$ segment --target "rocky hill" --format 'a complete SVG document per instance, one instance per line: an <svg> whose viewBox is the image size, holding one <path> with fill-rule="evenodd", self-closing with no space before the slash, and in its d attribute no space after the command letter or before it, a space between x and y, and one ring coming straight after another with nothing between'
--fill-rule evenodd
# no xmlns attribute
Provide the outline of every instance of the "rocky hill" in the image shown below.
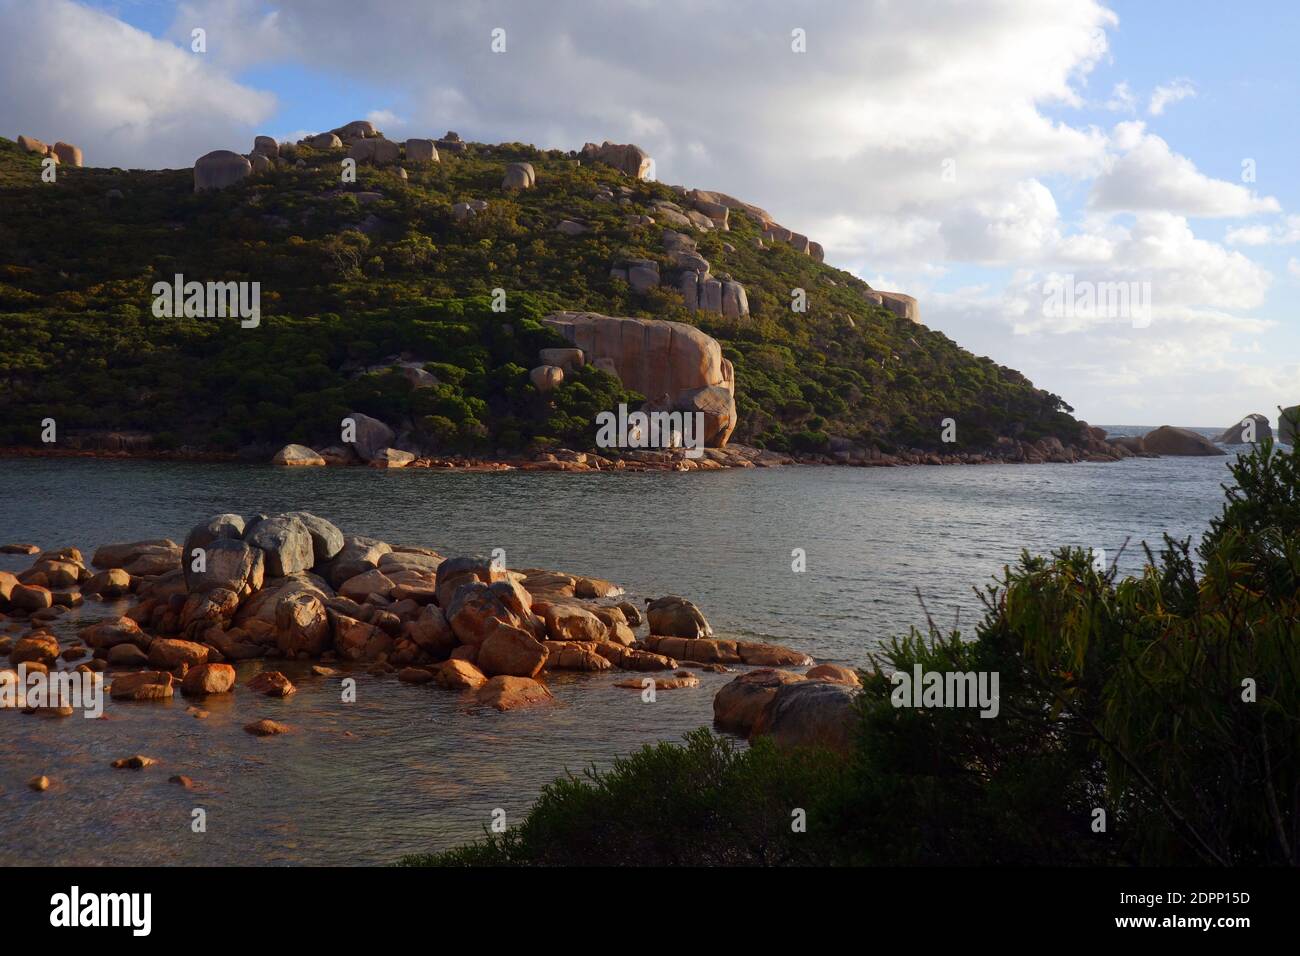
<svg viewBox="0 0 1300 956"><path fill-rule="evenodd" d="M461 142L456 135L397 143L360 121L293 144L258 136L249 154L218 150L183 170L108 170L64 161L53 182L42 181L44 144L0 142L0 445L40 445L42 419L56 419L61 444L93 441L108 431L139 447L229 450L337 443L340 418L354 410L391 424L402 442L420 450L489 454L593 444L595 414L625 400L706 409L714 436L783 452L921 449L976 453L1040 440L1087 441L1063 400L923 325L914 298L877 289L823 262L819 244L778 224L760 208L725 194L649 181L652 160L635 146L605 143L575 152ZM611 346L605 332L581 332L605 351L576 359L575 313L582 328L611 317L677 322L716 342L719 362L687 381L654 352L657 323L642 323ZM259 283L257 321L156 309L157 289L183 283ZM943 419L956 421L955 443L941 443ZM355 183L342 175L348 158L355 160Z"/></svg>

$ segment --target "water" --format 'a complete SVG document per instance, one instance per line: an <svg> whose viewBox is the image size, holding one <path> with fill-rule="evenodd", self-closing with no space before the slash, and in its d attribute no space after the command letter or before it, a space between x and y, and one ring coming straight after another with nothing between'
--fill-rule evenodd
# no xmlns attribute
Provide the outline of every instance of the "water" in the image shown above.
<svg viewBox="0 0 1300 956"><path fill-rule="evenodd" d="M31 541L45 548L76 544L88 555L99 544L165 536L181 541L188 527L213 513L310 510L353 532L461 555L503 548L512 567L544 567L612 579L626 586L633 600L675 592L697 601L720 635L786 643L825 661L859 666L882 641L923 620L915 589L938 622L972 628L980 610L972 586L981 586L1025 548L1038 553L1063 545L1103 549L1128 572L1141 565L1140 540L1159 544L1161 532L1198 538L1220 506L1229 458L1171 458L1102 464L893 468L793 468L675 474L445 473L426 470L307 469L86 459L0 460L0 541ZM732 676L700 673L701 687L662 692L654 705L612 684L627 672L549 678L558 705L509 713L471 712L457 693L359 674L357 703L342 704L337 680L313 676L304 664L274 661L299 687L296 696L276 701L241 692L207 700L208 720L190 717L186 703L106 703L106 721L0 713L0 864L343 864L388 862L407 852L447 848L478 836L498 807L516 822L549 780L710 723L712 695ZM113 613L115 607L90 601L56 628L69 641L84 622ZM242 725L263 716L284 721L294 733L262 740L242 732ZM111 760L137 753L157 757L160 764L140 772L109 769ZM42 772L55 782L44 795L30 792L24 782ZM21 570L31 559L0 555L0 570ZM794 548L806 549L807 573L790 570ZM191 832L193 809L206 810L207 833ZM199 782L192 792L166 781L179 772ZM240 664L241 685L263 665Z"/></svg>

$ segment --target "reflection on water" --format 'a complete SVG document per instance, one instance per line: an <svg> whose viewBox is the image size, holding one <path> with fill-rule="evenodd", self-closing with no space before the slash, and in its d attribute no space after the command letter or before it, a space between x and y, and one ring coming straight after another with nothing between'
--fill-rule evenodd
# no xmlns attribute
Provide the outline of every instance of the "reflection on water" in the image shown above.
<svg viewBox="0 0 1300 956"><path fill-rule="evenodd" d="M1200 534L1220 505L1226 458L1141 460L1110 464L873 469L797 468L678 474L459 474L351 469L274 470L264 467L86 460L0 460L0 541L30 540L46 548L74 544L88 553L100 544L166 535L178 541L195 522L213 513L309 510L335 521L344 531L434 547L449 555L505 549L510 566L552 568L618 580L636 600L674 592L696 600L721 636L747 636L787 643L821 660L859 665L882 640L922 620L914 589L919 588L937 621L972 627L980 608L972 591L1025 548L1038 552L1062 545L1105 549L1110 558L1131 538L1120 567L1131 571L1141 563L1138 541ZM239 692L205 701L208 718L196 719L180 696L170 703L107 703L105 720L0 715L0 863L71 864L338 864L388 862L405 852L449 847L479 835L496 807L517 821L546 781L711 722L712 695L730 676L701 673L699 688L660 692L656 704L643 704L637 691L612 687L625 674L555 675L553 707L511 713L467 712L458 693L357 673L358 702L341 703L338 679L314 676L307 665L276 661L299 689L284 701ZM263 740L244 733L241 726L264 716L291 724L293 733ZM79 624L112 612L93 600L56 627L69 640ZM161 761L144 771L111 770L111 760L136 753ZM41 772L53 780L51 791L36 795L24 783ZM206 809L207 833L191 833L191 811ZM807 550L807 573L791 572L793 548ZM31 559L0 556L0 570L24 569ZM195 791L167 782L173 773L196 780ZM241 685L263 665L253 661L239 666Z"/></svg>

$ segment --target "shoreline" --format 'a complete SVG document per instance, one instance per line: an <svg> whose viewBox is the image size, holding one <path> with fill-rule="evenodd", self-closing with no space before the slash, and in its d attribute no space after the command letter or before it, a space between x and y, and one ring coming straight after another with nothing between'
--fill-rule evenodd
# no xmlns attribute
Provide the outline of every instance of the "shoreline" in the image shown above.
<svg viewBox="0 0 1300 956"><path fill-rule="evenodd" d="M266 456L192 449L164 450L89 448L64 448L0 447L0 460L77 458L260 465L286 469L371 467L386 470L395 468L480 473L521 471L584 472L708 471L735 468L807 466L888 467L969 465L1109 463L1130 458L1157 458L1161 455L1131 452L1116 444L1104 450L1081 448L1046 439L1034 444L1020 443L1005 450L948 454L910 448L892 454L860 449L829 454L795 454L767 451L733 442L724 448L706 448L698 458L688 458L682 450L631 450L604 454L561 449L532 456L484 457L471 456L417 457L405 464L374 461L328 461L323 464L275 464Z"/></svg>

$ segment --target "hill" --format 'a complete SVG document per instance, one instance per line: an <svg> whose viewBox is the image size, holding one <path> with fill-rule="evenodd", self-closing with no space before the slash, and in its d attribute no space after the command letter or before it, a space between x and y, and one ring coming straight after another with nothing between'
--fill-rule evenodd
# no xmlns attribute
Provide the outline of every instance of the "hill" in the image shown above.
<svg viewBox="0 0 1300 956"><path fill-rule="evenodd" d="M353 408L394 424L423 448L488 453L552 446L591 447L594 413L635 396L605 372L587 365L546 395L529 380L539 349L569 344L540 320L563 309L691 323L717 340L734 370L738 423L733 440L781 451L816 452L847 444L889 452L902 448L983 451L1005 436L1028 442L1054 436L1069 445L1083 434L1065 402L1012 371L883 306L866 283L765 232L762 218L734 203L725 231L668 224L689 242L665 245L665 220L701 219L681 188L636 178L588 156L518 144L457 144L433 162L357 166L356 183L340 182L342 150L289 145L259 173L223 189L195 192L193 171L59 167L57 183L42 183L40 159L0 138L0 445L38 445L42 418L55 418L62 436L105 430L149 432L155 447L239 448L337 442L340 417ZM152 287L179 274L187 280L260 282L260 325L243 329L236 318L154 317ZM742 286L749 314L688 309L675 279L684 256L694 255ZM504 189L503 173L514 162L531 163L536 179L532 188ZM646 259L664 276L662 285L647 286L627 262ZM958 422L956 444L939 443L943 418ZM795 289L806 290L806 312L790 308ZM505 291L504 311L493 311L493 290ZM436 384L415 388L422 367ZM486 200L477 212L455 204Z"/></svg>

